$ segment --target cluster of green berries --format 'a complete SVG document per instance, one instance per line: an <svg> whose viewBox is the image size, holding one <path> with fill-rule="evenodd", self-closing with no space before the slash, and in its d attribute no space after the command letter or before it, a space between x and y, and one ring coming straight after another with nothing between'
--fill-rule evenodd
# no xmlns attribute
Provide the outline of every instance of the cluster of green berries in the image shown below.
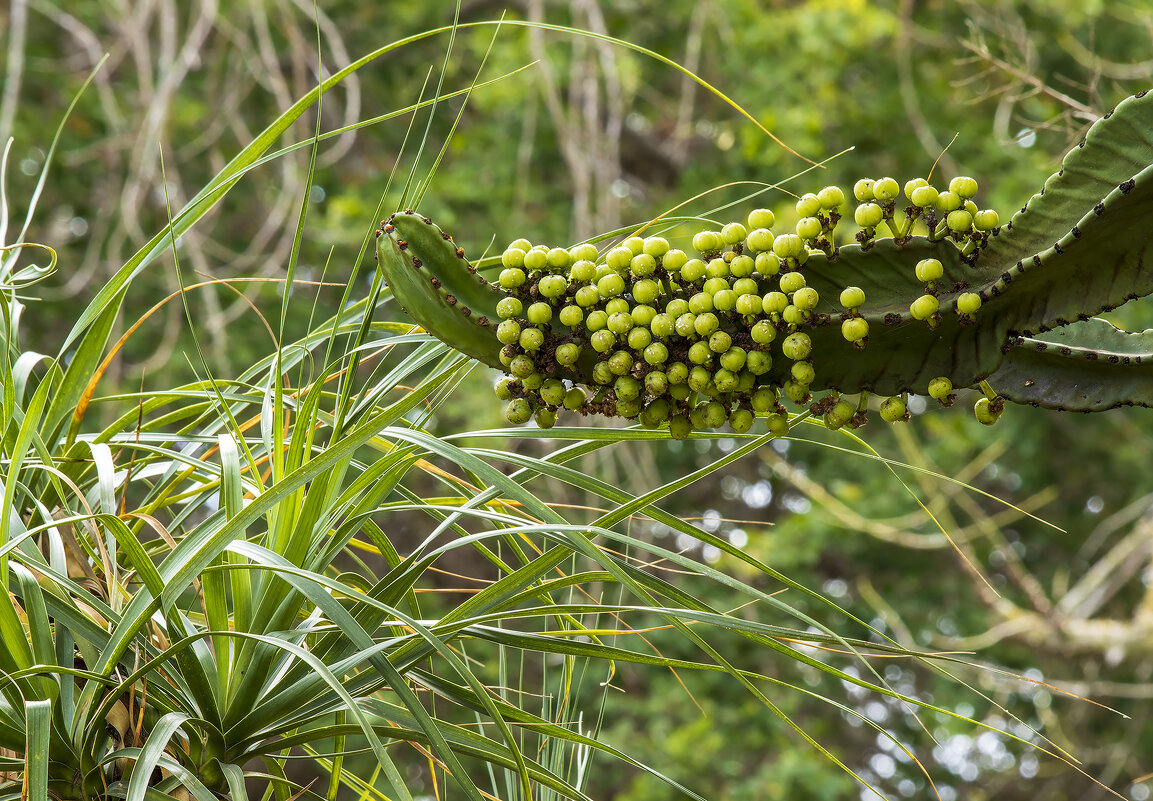
<svg viewBox="0 0 1153 801"><path fill-rule="evenodd" d="M979 208L974 200L978 190L976 179L959 175L951 180L946 190L940 191L923 178L915 178L905 183L903 193L896 180L889 177L877 179L861 179L854 184L853 195L858 203L853 217L861 229L856 238L867 248L877 234L878 227L883 223L897 240L905 240L920 226L931 241L949 237L958 244L964 257L973 258L976 252L987 244L989 237L999 228L999 217L995 210ZM903 205L903 215L898 217L897 210Z"/></svg>
<svg viewBox="0 0 1153 801"><path fill-rule="evenodd" d="M753 210L745 220L694 234L689 251L674 248L663 236L629 237L602 255L591 243L568 248L546 247L518 238L503 251L498 283L507 295L498 303L495 333L502 346L500 361L507 375L495 388L510 422L552 426L560 410L633 419L650 428L667 423L672 437L685 438L693 431L729 426L740 434L749 430L757 417L765 418L770 433L787 433L790 417L782 401L808 406L817 372L809 329L839 321L843 338L860 350L869 342L869 320L860 312L867 300L861 287L845 287L837 299L824 298L806 281L804 266L814 252L835 256L833 233L846 199L841 189L831 186L798 199L795 231L773 233L774 213L766 209ZM866 245L882 221L890 223L899 191L895 180L859 181L853 191L860 204L855 215ZM960 209L976 191L973 179L954 179L949 192L938 193L924 181L911 181L904 190L915 205L907 214L936 226L935 210L942 197L957 198ZM866 397L855 405L833 393L808 407L831 428L864 423ZM916 266L927 292L910 309L911 316L935 326L940 314L934 287L944 272L940 262L929 258ZM908 419L906 400L899 396L880 405L885 420ZM957 313L972 316L980 305L980 296L968 292L957 299ZM956 228L944 221L953 236L987 237L974 222ZM951 386L939 399L951 403Z"/></svg>

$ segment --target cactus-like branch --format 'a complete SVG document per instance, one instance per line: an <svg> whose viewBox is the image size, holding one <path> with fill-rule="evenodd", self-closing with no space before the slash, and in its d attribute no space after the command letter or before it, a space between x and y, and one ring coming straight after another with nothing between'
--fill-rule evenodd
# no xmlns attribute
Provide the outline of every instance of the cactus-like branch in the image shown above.
<svg viewBox="0 0 1153 801"><path fill-rule="evenodd" d="M653 426L668 419L674 435L727 422L740 431L758 414L787 420L780 398L807 405L812 391L833 390L811 408L835 426L864 418L839 393L928 393L947 403L954 387L992 386L999 394L986 416L996 418L1004 399L1058 409L1093 411L1124 405L1153 406L1153 332L1128 335L1092 316L1153 291L1153 95L1129 98L1091 128L1084 142L1067 155L1060 170L1004 227L970 201L976 182L960 177L943 193L914 180L904 188L910 203L901 215L896 181L861 181L854 189L859 243L834 248L832 234L845 195L834 187L800 199L797 234L771 234L772 213L758 209L747 221L695 236L693 251L672 250L662 238L633 238L604 255L587 246L550 250L519 241L505 251L499 284L490 283L469 263L456 243L429 220L409 211L391 216L378 233L377 257L396 298L418 323L451 346L514 377L497 391L512 402L509 419L526 419L534 410L546 425L561 405L584 412L636 417ZM903 399L881 408L886 420L904 416ZM895 236L876 238L882 220Z"/></svg>

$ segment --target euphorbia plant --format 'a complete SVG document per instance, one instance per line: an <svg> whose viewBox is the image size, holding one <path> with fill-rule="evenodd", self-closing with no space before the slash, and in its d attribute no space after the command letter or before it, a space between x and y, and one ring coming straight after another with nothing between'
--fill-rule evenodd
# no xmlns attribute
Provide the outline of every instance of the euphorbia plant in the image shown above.
<svg viewBox="0 0 1153 801"><path fill-rule="evenodd" d="M496 387L511 421L551 425L559 409L637 419L650 428L667 422L672 437L727 424L739 432L748 430L756 416L767 416L770 431L788 429L786 400L823 416L829 427L863 423L869 393L891 396L880 405L882 418L903 420L907 392L925 393L949 405L955 388L982 388L975 410L982 423L996 422L1006 400L1062 410L1097 411L1124 405L1153 405L1153 333L1127 333L1093 316L1153 291L1153 270L1147 262L1153 206L1153 98L1141 92L1098 121L1043 187L1002 227L995 212L976 206L977 182L961 175L940 192L926 180L862 179L853 188L857 242L841 245L833 233L847 206L845 192L834 186L799 198L796 232L773 231L773 213L759 208L742 220L697 233L683 251L659 236L632 236L606 251L589 244L554 249L517 239L499 257L470 265L458 244L430 220L410 211L392 215L378 233L378 262L397 299L420 326L460 351L510 375ZM813 403L813 391L829 391Z"/></svg>

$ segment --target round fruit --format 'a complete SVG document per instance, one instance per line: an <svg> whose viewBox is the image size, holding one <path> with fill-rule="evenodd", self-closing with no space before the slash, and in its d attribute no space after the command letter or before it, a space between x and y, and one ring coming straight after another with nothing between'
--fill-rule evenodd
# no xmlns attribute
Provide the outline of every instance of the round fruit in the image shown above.
<svg viewBox="0 0 1153 801"><path fill-rule="evenodd" d="M906 182L903 189L906 197L911 201L913 193L917 188L929 185L928 182L925 178L915 178Z"/></svg>
<svg viewBox="0 0 1153 801"><path fill-rule="evenodd" d="M858 226L867 229L873 228L883 220L884 213L880 206L874 203L868 202L858 206L854 214L854 219Z"/></svg>
<svg viewBox="0 0 1153 801"><path fill-rule="evenodd" d="M547 302L535 302L528 307L525 313L527 320L534 325L544 325L551 321L553 313L552 308Z"/></svg>
<svg viewBox="0 0 1153 801"><path fill-rule="evenodd" d="M719 428L724 425L727 420L728 416L727 410L724 405L717 401L710 401L705 406L703 421L706 427L711 428Z"/></svg>
<svg viewBox="0 0 1153 801"><path fill-rule="evenodd" d="M843 205L845 198L843 191L838 186L826 186L817 193L818 199L823 210L834 210Z"/></svg>
<svg viewBox="0 0 1153 801"><path fill-rule="evenodd" d="M571 328L577 326L583 321L584 315L583 309L578 306L570 305L561 309L558 316L560 323Z"/></svg>
<svg viewBox="0 0 1153 801"><path fill-rule="evenodd" d="M660 396L665 394L669 388L667 374L659 370L653 370L645 376L644 384L646 393L652 396Z"/></svg>
<svg viewBox="0 0 1153 801"><path fill-rule="evenodd" d="M806 280L803 274L797 271L782 274L779 281L780 291L791 295L806 286Z"/></svg>
<svg viewBox="0 0 1153 801"><path fill-rule="evenodd" d="M900 188L896 180L890 177L885 177L875 182L873 186L873 194L875 199L884 202L892 201L899 196Z"/></svg>
<svg viewBox="0 0 1153 801"><path fill-rule="evenodd" d="M566 393L566 389L564 383L558 379L552 378L544 381L541 386L539 391L542 401L550 405L558 405L562 403Z"/></svg>
<svg viewBox="0 0 1153 801"><path fill-rule="evenodd" d="M950 230L959 233L963 233L967 232L972 228L973 222L973 217L971 213L963 209L958 209L949 213L947 219L947 225Z"/></svg>
<svg viewBox="0 0 1153 801"><path fill-rule="evenodd" d="M938 377L931 380L928 385L927 392L929 396L941 402L945 402L953 391L953 385L951 381L948 377Z"/></svg>
<svg viewBox="0 0 1153 801"><path fill-rule="evenodd" d="M977 193L978 189L978 185L976 180L970 177L964 176L956 176L950 182L948 190L964 199L968 199L974 197Z"/></svg>
<svg viewBox="0 0 1153 801"><path fill-rule="evenodd" d="M737 408L729 415L729 424L733 431L740 434L745 433L750 430L755 418L751 410L743 408Z"/></svg>
<svg viewBox="0 0 1153 801"><path fill-rule="evenodd" d="M502 270L498 278L499 285L505 289L514 289L524 284L526 280L526 276L524 270L515 267Z"/></svg>
<svg viewBox="0 0 1153 801"><path fill-rule="evenodd" d="M785 356L791 360L798 361L807 358L810 354L812 350L812 345L810 337L806 334L802 332L796 332L786 337L782 343L782 351Z"/></svg>
<svg viewBox="0 0 1153 801"><path fill-rule="evenodd" d="M726 225L722 228L721 235L724 242L729 245L736 245L745 239L747 232L745 226L740 223L733 222Z"/></svg>
<svg viewBox="0 0 1153 801"><path fill-rule="evenodd" d="M669 355L667 347L662 343L658 342L654 342L644 347L642 356L647 364L654 365L660 365L666 362ZM642 332L645 329L635 329Z"/></svg>
<svg viewBox="0 0 1153 801"><path fill-rule="evenodd" d="M1000 418L1003 412L1003 401L998 409L998 406L995 402L986 397L979 398L974 407L974 412L978 421L984 425L990 426L996 423Z"/></svg>
<svg viewBox="0 0 1153 801"><path fill-rule="evenodd" d="M512 396L511 382L514 380L508 377L503 377L494 385L494 393L499 400L506 401L510 400Z"/></svg>
<svg viewBox="0 0 1153 801"><path fill-rule="evenodd" d="M776 337L776 329L767 320L763 320L756 323L750 330L750 335L754 342L761 345L766 345L772 342Z"/></svg>
<svg viewBox="0 0 1153 801"><path fill-rule="evenodd" d="M569 342L557 346L555 356L558 363L564 366L571 366L575 364L579 358L581 350L579 345Z"/></svg>
<svg viewBox="0 0 1153 801"><path fill-rule="evenodd" d="M503 319L515 318L521 314L523 310L523 304L518 298L512 297L504 297L498 303L496 309L497 315Z"/></svg>
<svg viewBox="0 0 1153 801"><path fill-rule="evenodd" d="M630 262L630 271L634 277L645 277L651 275L655 272L657 265L656 259L651 255L647 253L642 253L633 257Z"/></svg>
<svg viewBox="0 0 1153 801"><path fill-rule="evenodd" d="M505 412L506 419L511 423L517 425L527 423L532 416L532 407L530 402L525 398L515 398L508 403Z"/></svg>
<svg viewBox="0 0 1153 801"><path fill-rule="evenodd" d="M970 292L966 292L958 296L956 303L958 313L968 315L973 315L979 310L982 304L982 300L979 294Z"/></svg>
<svg viewBox="0 0 1153 801"><path fill-rule="evenodd" d="M497 326L496 333L497 339L503 344L511 344L519 342L521 331L521 325L515 320L509 319L502 322Z"/></svg>
<svg viewBox="0 0 1153 801"><path fill-rule="evenodd" d="M521 331L519 339L520 346L527 352L536 352L544 343L544 334L540 329L534 328L526 328Z"/></svg>
<svg viewBox="0 0 1153 801"><path fill-rule="evenodd" d="M963 204L963 200L958 194L949 191L939 193L936 203L936 206L939 211L946 213L959 209Z"/></svg>
<svg viewBox="0 0 1153 801"><path fill-rule="evenodd" d="M747 220L750 229L770 229L773 225L775 221L774 213L770 210L766 209L756 209L749 213Z"/></svg>
<svg viewBox="0 0 1153 801"><path fill-rule="evenodd" d="M773 245L773 253L783 260L791 257L796 258L806 251L806 247L803 240L795 234L783 234L775 239Z"/></svg>
<svg viewBox="0 0 1153 801"><path fill-rule="evenodd" d="M855 413L855 408L852 404L841 398L831 410L824 415L824 422L827 428L831 430L836 430L849 423Z"/></svg>
<svg viewBox="0 0 1153 801"><path fill-rule="evenodd" d="M723 245L723 241L719 233L708 231L702 231L694 235L692 241L692 247L700 253L711 253L719 251Z"/></svg>
<svg viewBox="0 0 1153 801"><path fill-rule="evenodd" d="M803 311L809 311L815 308L819 301L819 295L816 289L807 286L799 289L794 293L793 300L793 304L799 309Z"/></svg>
<svg viewBox="0 0 1153 801"><path fill-rule="evenodd" d="M505 268L520 268L524 266L525 250L514 247L510 247L503 252L502 257L502 266Z"/></svg>
<svg viewBox="0 0 1153 801"><path fill-rule="evenodd" d="M635 351L642 351L646 349L652 341L652 337L651 333L647 328L641 327L635 327L628 332L627 338L628 346ZM662 349L665 346L661 345Z"/></svg>
<svg viewBox="0 0 1153 801"><path fill-rule="evenodd" d="M974 217L974 226L980 231L990 231L998 227L999 221L999 217L996 211L991 209L986 209L978 212Z"/></svg>
<svg viewBox="0 0 1153 801"><path fill-rule="evenodd" d="M873 192L874 182L872 179L860 179L854 184L853 193L857 201L864 203L874 199L874 190Z"/></svg>
<svg viewBox="0 0 1153 801"><path fill-rule="evenodd" d="M716 330L710 334L708 344L711 351L715 353L724 353L729 350L732 345L731 336L726 332L722 330Z"/></svg>
<svg viewBox="0 0 1153 801"><path fill-rule="evenodd" d="M750 400L753 409L758 413L764 413L775 407L778 397L776 391L769 387L760 387L752 396Z"/></svg>
<svg viewBox="0 0 1153 801"><path fill-rule="evenodd" d="M934 316L938 311L939 307L939 300L934 296L926 294L919 297L910 305L910 313L914 319L921 320L928 320Z"/></svg>
<svg viewBox="0 0 1153 801"><path fill-rule="evenodd" d="M755 253L759 253L771 250L773 244L774 238L773 234L765 228L758 228L751 231L746 238L746 243L749 249Z"/></svg>
<svg viewBox="0 0 1153 801"><path fill-rule="evenodd" d="M806 240L814 240L821 235L823 228L820 220L815 217L810 216L801 218L798 222L796 228L797 235Z"/></svg>
<svg viewBox="0 0 1153 801"><path fill-rule="evenodd" d="M539 272L544 270L548 264L547 250L542 247L535 247L526 253L524 261L525 270L529 272Z"/></svg>
<svg viewBox="0 0 1153 801"><path fill-rule="evenodd" d="M772 359L770 354L766 352L753 350L747 353L746 358L746 370L754 376L758 376L768 372L772 366Z"/></svg>
<svg viewBox="0 0 1153 801"><path fill-rule="evenodd" d="M549 250L547 254L547 264L549 268L555 271L559 271L566 270L570 264L570 258L569 251L564 248L557 247Z"/></svg>
<svg viewBox="0 0 1153 801"><path fill-rule="evenodd" d="M918 280L926 283L938 281L943 275L943 264L937 259L932 258L919 261L916 265L915 270L916 276Z"/></svg>
<svg viewBox="0 0 1153 801"><path fill-rule="evenodd" d="M572 411L577 411L581 409L587 401L587 397L585 391L579 387L573 387L566 392L563 403L566 408Z"/></svg>
<svg viewBox="0 0 1153 801"><path fill-rule="evenodd" d="M908 421L908 415L907 405L904 399L898 396L885 399L880 406L880 416L884 421L889 422Z"/></svg>
<svg viewBox="0 0 1153 801"><path fill-rule="evenodd" d="M811 385L815 378L815 370L810 362L800 361L793 364L790 371L794 381L801 385L807 386Z"/></svg>
<svg viewBox="0 0 1153 801"><path fill-rule="evenodd" d="M661 237L649 237L644 239L642 247L643 253L656 258L660 258L670 251L670 245L668 241Z"/></svg>
<svg viewBox="0 0 1153 801"><path fill-rule="evenodd" d="M677 440L684 440L692 433L692 425L688 417L683 414L675 414L669 420L669 433L671 438Z"/></svg>
<svg viewBox="0 0 1153 801"><path fill-rule="evenodd" d="M818 195L811 193L807 193L800 198L796 203L797 214L802 218L814 217L821 210L821 204Z"/></svg>
<svg viewBox="0 0 1153 801"><path fill-rule="evenodd" d="M864 290L855 286L848 286L840 294L839 299L842 306L851 309L855 309L864 304L866 298Z"/></svg>
<svg viewBox="0 0 1153 801"><path fill-rule="evenodd" d="M705 262L700 259L690 259L680 269L679 274L682 281L690 284L699 281L705 276L707 269Z"/></svg>
<svg viewBox="0 0 1153 801"><path fill-rule="evenodd" d="M777 437L787 436L790 432L790 426L787 414L769 414L766 420L768 432Z"/></svg>
<svg viewBox="0 0 1153 801"><path fill-rule="evenodd" d="M934 205L937 201L939 194L937 189L927 185L918 187L914 189L910 198L911 202L916 206L920 208L928 208Z"/></svg>
<svg viewBox="0 0 1153 801"><path fill-rule="evenodd" d="M842 335L848 342L855 343L863 341L868 337L869 329L869 324L864 318L858 317L854 317L842 321L841 329Z"/></svg>
<svg viewBox="0 0 1153 801"><path fill-rule="evenodd" d="M756 254L755 263L755 268L757 272L766 277L776 275L780 269L781 260L775 253L769 252Z"/></svg>

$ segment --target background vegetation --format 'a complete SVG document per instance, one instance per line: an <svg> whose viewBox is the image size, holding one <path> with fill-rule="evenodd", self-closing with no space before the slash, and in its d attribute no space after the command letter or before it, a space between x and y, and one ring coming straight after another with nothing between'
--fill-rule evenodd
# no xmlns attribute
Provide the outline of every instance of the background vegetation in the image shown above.
<svg viewBox="0 0 1153 801"><path fill-rule="evenodd" d="M1153 419L1147 409L1081 417L1015 407L992 432L975 424L962 401L956 410L931 410L904 427L869 426L862 435L881 455L921 469L893 471L825 444L843 441L814 429L757 451L666 501L665 506L812 588L910 648L975 651L979 661L1022 672L1037 684L958 667L959 675L1082 761L1079 771L1014 741L943 716L911 717L903 705L848 691L847 704L915 749L943 798L1097 798L1113 791L1140 801L1150 795L1153 745L1153 495L1147 481ZM795 150L817 161L853 148L793 184L798 192L867 176L972 175L1003 218L1035 191L1092 120L1153 81L1153 16L1142 2L889 2L484 2L464 4L461 20L543 21L613 35L678 61L716 86ZM13 219L22 219L46 155L52 128L100 58L110 54L63 129L57 161L28 238L57 248L61 272L35 292L45 299L25 321L25 346L47 353L59 348L82 307L130 256L270 121L327 75L386 42L452 22L448 4L333 2L291 2L16 2L0 11L7 47L0 111L0 143L13 136L7 193ZM654 216L686 198L733 181L777 182L806 167L735 110L662 61L598 40L512 24L459 31L442 81L453 88L532 66L472 93L421 206L474 255L522 237L565 244ZM308 197L310 221L299 244L297 279L348 274L395 162L405 176L426 121L401 118L323 141L310 178L307 149L257 169L177 244L184 276L283 278L290 263L300 199ZM860 786L724 676L618 666L601 712L604 738L712 799L850 797ZM217 375L239 375L267 353L269 336L254 309L275 309L278 290L256 284L220 284L163 307L110 365L103 390L172 387L194 378L189 319ZM395 51L355 74L324 98L320 129L332 130L414 103L438 82L447 38L439 35ZM847 712L793 693L779 702L815 738L890 797L929 797L922 767ZM639 494L737 447L723 440L628 443L583 457L581 470ZM1033 735L990 703L933 672L894 661L882 674L897 689L1028 739ZM426 428L441 435L502 425L488 375L473 374L436 409ZM675 799L676 789L645 773L605 759L584 789L597 799ZM731 557L653 521L638 520L630 535L695 556L760 588L771 585ZM127 295L114 337L180 284L170 253L168 267L141 274ZM781 680L833 695L829 678L807 666L764 662L751 643L734 637L730 652ZM464 550L448 554L426 590L461 590L464 579L492 578ZM430 125L422 176L462 106L460 97L443 103ZM414 795L446 792L418 758L405 768ZM739 605L722 584L699 584L692 591L716 610ZM691 658L685 639L659 630L648 636L664 656ZM388 537L403 554L425 535L400 517ZM603 503L577 488L557 485L548 497L575 506ZM1112 315L1129 328L1152 324L1147 305ZM790 195L774 190L757 201L793 219ZM340 308L340 293L321 293L315 315L320 320ZM304 334L311 322L302 315L285 319L284 342ZM555 446L527 439L506 446L539 457ZM709 207L744 197L748 186L710 194ZM287 136L306 141L317 122L305 116ZM825 651L819 658L848 670L858 669L848 656ZM816 614L817 602L789 592L788 603ZM1018 507L964 489L941 477L954 478ZM427 602L449 608L460 595L442 594ZM92 412L110 419L124 410L111 404ZM1113 710L1063 695L1085 695Z"/></svg>

